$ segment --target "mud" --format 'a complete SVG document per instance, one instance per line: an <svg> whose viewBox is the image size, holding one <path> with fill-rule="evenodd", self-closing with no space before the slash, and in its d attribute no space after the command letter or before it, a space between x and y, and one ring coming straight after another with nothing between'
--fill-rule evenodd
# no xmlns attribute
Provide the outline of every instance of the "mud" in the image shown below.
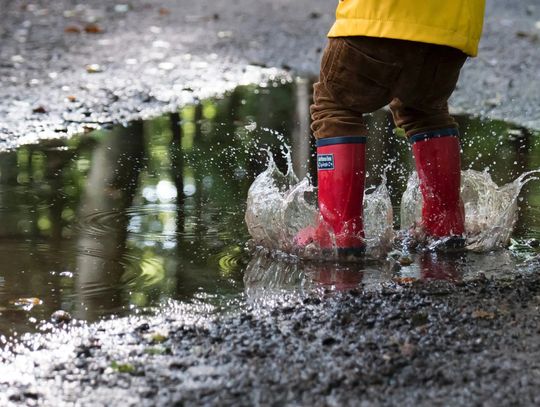
<svg viewBox="0 0 540 407"><path fill-rule="evenodd" d="M198 98L222 93L241 82L254 82L278 75L316 75L325 33L332 23L334 3L322 0L292 2L280 0L255 5L247 0L222 3L204 1L179 3L169 0L154 2L135 0L123 4L97 0L87 5L67 0L29 2L18 0L5 0L1 9L0 87L0 148L7 148L48 137L61 137L91 128L156 115ZM537 74L540 56L537 51L540 37L540 8L534 0L519 1L499 0L488 3L484 37L481 44L480 57L467 63L452 102L453 110L509 120L531 127L540 127L540 81Z"/></svg>

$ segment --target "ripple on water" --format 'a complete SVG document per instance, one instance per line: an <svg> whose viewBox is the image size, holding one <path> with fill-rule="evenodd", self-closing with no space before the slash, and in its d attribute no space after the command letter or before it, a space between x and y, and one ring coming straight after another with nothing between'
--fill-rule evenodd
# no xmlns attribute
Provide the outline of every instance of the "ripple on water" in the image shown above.
<svg viewBox="0 0 540 407"><path fill-rule="evenodd" d="M98 238L127 230L131 240L161 242L173 239L189 241L195 239L201 239L209 243L229 238L235 234L234 230L219 220L225 215L234 213L234 211L224 213L222 208L214 207L208 204L204 209L204 219L194 216L187 216L183 215L189 208L180 208L175 204L147 204L132 206L122 211L112 210L94 211L87 215L80 216L78 222L72 226L73 230L86 236ZM180 230L177 222L179 217L184 218Z"/></svg>

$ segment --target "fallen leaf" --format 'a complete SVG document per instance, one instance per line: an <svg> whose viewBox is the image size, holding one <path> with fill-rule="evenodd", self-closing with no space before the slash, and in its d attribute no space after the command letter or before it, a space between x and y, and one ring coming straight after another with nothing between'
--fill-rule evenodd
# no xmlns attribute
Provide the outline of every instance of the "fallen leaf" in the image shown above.
<svg viewBox="0 0 540 407"><path fill-rule="evenodd" d="M490 312L482 310L476 310L472 312L472 317L476 319L493 319L495 318L495 314L492 312Z"/></svg>
<svg viewBox="0 0 540 407"><path fill-rule="evenodd" d="M18 298L18 299L11 302L13 305L18 306L31 306L40 305L43 303L42 300L36 297L29 297L27 298Z"/></svg>
<svg viewBox="0 0 540 407"><path fill-rule="evenodd" d="M163 7L159 9L159 14L162 16L168 15L172 12L168 9Z"/></svg>
<svg viewBox="0 0 540 407"><path fill-rule="evenodd" d="M164 333L155 333L150 336L151 342L156 343L161 343L165 342L168 338L168 334Z"/></svg>
<svg viewBox="0 0 540 407"><path fill-rule="evenodd" d="M111 361L111 368L116 371L120 373L130 373L130 374L135 372L135 367L132 365L128 363L119 363L115 361Z"/></svg>
<svg viewBox="0 0 540 407"><path fill-rule="evenodd" d="M87 125L83 125L83 132L84 134L89 133L97 129L95 128L97 127L90 125L92 124L85 124Z"/></svg>
<svg viewBox="0 0 540 407"><path fill-rule="evenodd" d="M168 351L168 349L164 347L160 346L155 346L157 347L151 347L144 349L144 353L151 355L162 355L167 353Z"/></svg>
<svg viewBox="0 0 540 407"><path fill-rule="evenodd" d="M397 283L402 284L411 284L418 280L417 279L413 277L394 277L392 280Z"/></svg>
<svg viewBox="0 0 540 407"><path fill-rule="evenodd" d="M81 28L78 26L74 25L70 25L66 27L65 26L64 32L67 33L72 33L77 34L81 33Z"/></svg>
<svg viewBox="0 0 540 407"><path fill-rule="evenodd" d="M93 23L89 23L84 27L84 31L87 33L92 34L99 34L103 32L104 30L97 24Z"/></svg>

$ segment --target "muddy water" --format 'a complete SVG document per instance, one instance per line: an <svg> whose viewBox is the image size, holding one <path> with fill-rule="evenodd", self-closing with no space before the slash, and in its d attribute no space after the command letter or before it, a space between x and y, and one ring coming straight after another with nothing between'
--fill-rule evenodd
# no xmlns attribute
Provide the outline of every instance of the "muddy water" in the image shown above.
<svg viewBox="0 0 540 407"><path fill-rule="evenodd" d="M34 330L56 310L67 310L74 318L91 321L104 317L150 312L154 307L176 301L195 305L207 313L236 308L247 299L256 301L286 290L311 290L323 287L350 288L362 285L368 288L391 278L434 278L459 279L478 272L499 274L532 265L536 255L534 238L540 238L540 188L537 182L526 185L519 198L520 213L512 237L518 241L512 250L442 257L429 254L414 254L400 265L393 259L362 265L333 266L311 264L250 254L244 249L249 238L244 221L245 201L250 184L267 166L267 154L260 147L269 147L281 169L287 168L282 146L291 145L294 170L300 177L313 170L313 147L309 139L309 83L302 81L295 84L241 87L220 100L208 100L159 118L86 134L67 140L53 140L0 154L0 336L10 337ZM459 117L464 140L463 168L488 171L497 184L509 183L525 171L540 168L540 135L507 123ZM379 185L384 171L394 208L394 226L399 226L399 204L413 165L407 141L392 131L387 113L379 112L368 118L372 136L369 141L368 185Z"/></svg>

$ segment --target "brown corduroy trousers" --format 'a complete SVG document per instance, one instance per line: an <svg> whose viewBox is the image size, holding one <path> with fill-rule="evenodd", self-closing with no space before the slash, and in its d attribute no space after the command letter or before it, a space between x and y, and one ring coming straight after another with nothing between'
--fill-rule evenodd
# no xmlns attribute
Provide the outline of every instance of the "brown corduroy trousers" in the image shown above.
<svg viewBox="0 0 540 407"><path fill-rule="evenodd" d="M396 126L403 128L408 136L431 130L458 126L448 111L448 100L455 88L462 67L468 56L461 51L450 47L409 41L366 37L330 38L322 58L319 81L314 85L314 102L311 107L312 123L312 130L316 139L343 136L367 136L367 129L362 116L390 104Z"/></svg>

